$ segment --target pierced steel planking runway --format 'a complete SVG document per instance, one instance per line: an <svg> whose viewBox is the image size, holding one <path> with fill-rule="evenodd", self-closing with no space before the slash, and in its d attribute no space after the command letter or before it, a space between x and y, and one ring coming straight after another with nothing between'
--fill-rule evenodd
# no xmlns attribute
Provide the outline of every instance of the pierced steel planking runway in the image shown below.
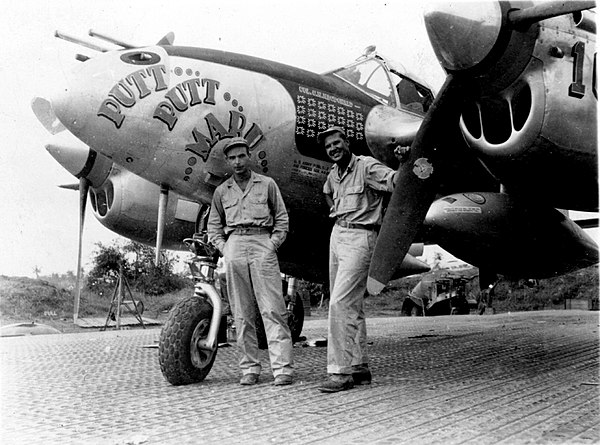
<svg viewBox="0 0 600 445"><path fill-rule="evenodd" d="M310 443L355 444L545 444L600 443L600 400L598 312L578 311L550 311L544 312L423 318L373 318L368 320L373 384L336 394L321 394L316 388L325 375L326 347L295 347L296 381L291 387L272 387L266 350L260 384L254 387L240 387L235 347L220 349L214 367L204 382L184 387L171 387L163 378L158 365L156 348L146 348L158 339L159 329L112 331L9 338L0 338L0 437L3 444L191 444L208 443L305 444ZM326 320L307 319L303 333L309 338L326 336Z"/></svg>

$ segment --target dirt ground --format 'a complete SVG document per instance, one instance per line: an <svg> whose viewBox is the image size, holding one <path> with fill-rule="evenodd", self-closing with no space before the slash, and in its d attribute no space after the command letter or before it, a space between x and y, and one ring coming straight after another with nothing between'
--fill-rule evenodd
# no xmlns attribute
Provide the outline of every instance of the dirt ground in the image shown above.
<svg viewBox="0 0 600 445"><path fill-rule="evenodd" d="M97 328L87 328L81 327L74 323L72 318L49 318L41 317L34 319L28 319L2 316L0 318L0 327L2 327L13 324L19 324L24 323L29 324L33 322L36 324L49 326L58 330L62 333L73 333L90 332L100 330ZM160 314L158 318L152 317L153 319L157 319L160 321L164 321L168 314L164 313L165 314ZM135 329L142 329L141 326L128 326L128 328ZM113 324L113 330L114 328L114 322Z"/></svg>
<svg viewBox="0 0 600 445"><path fill-rule="evenodd" d="M99 329L97 328L84 328L79 326L74 323L72 318L60 318L40 317L33 319L0 316L0 328L12 324L31 323L33 322L40 325L46 325L56 329L63 333L71 333L92 332ZM322 308L311 308L311 315L305 318L308 319L320 319L327 318L327 307ZM157 314L153 313L150 318L164 322L168 316L168 312L162 312ZM141 326L127 326L131 329L142 329ZM111 328L114 329L114 323Z"/></svg>

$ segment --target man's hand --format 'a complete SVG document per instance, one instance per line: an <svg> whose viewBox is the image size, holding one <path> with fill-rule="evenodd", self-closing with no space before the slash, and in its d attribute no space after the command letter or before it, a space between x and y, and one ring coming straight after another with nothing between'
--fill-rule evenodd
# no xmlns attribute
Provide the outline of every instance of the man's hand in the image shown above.
<svg viewBox="0 0 600 445"><path fill-rule="evenodd" d="M400 146L400 145L395 148L394 153L394 154L400 162L403 162L407 160L410 150L410 146Z"/></svg>
<svg viewBox="0 0 600 445"><path fill-rule="evenodd" d="M214 262L216 263L218 259L218 258L223 256L222 252L215 246L210 242L209 241L206 245L206 250L209 255L207 255L212 257Z"/></svg>

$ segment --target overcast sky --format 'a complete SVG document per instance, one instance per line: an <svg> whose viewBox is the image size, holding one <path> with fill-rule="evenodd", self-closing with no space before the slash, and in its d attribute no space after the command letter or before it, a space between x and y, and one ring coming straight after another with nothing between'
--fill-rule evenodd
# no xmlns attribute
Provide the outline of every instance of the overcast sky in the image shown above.
<svg viewBox="0 0 600 445"><path fill-rule="evenodd" d="M169 31L175 32L175 45L196 46L242 53L280 62L317 72L323 72L346 64L357 58L366 46L375 44L379 52L401 63L411 72L419 75L436 89L442 84L443 74L429 45L422 19L422 2L415 0L377 1L306 0L295 2L257 0L181 1L104 0L97 2L74 0L39 1L21 0L4 5L0 20L0 34L3 44L3 63L0 67L0 125L3 142L0 148L0 184L3 195L0 206L0 275L33 276L34 266L39 267L43 275L75 271L77 258L78 192L57 188L61 184L75 183L76 179L60 166L44 149L50 136L35 117L30 106L31 100L62 80L63 74L75 63L74 53L94 54L90 51L53 37L55 30L87 38L88 29L93 29L138 45L154 44ZM88 204L84 242L84 267L89 271L89 257L97 240L106 243L118 237L100 224L93 216Z"/></svg>

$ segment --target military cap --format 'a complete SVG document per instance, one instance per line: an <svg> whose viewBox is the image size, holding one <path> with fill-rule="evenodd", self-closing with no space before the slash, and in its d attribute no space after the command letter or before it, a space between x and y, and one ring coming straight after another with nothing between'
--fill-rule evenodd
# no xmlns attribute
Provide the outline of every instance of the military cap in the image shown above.
<svg viewBox="0 0 600 445"><path fill-rule="evenodd" d="M317 139L318 143L322 145L326 137L333 134L338 133L340 133L345 140L347 138L344 129L338 126L332 126L323 131L319 133L318 132Z"/></svg>
<svg viewBox="0 0 600 445"><path fill-rule="evenodd" d="M245 138L241 137L233 137L224 145L223 149L223 153L226 155L229 150L235 147L240 146L244 146L249 149L249 145Z"/></svg>

